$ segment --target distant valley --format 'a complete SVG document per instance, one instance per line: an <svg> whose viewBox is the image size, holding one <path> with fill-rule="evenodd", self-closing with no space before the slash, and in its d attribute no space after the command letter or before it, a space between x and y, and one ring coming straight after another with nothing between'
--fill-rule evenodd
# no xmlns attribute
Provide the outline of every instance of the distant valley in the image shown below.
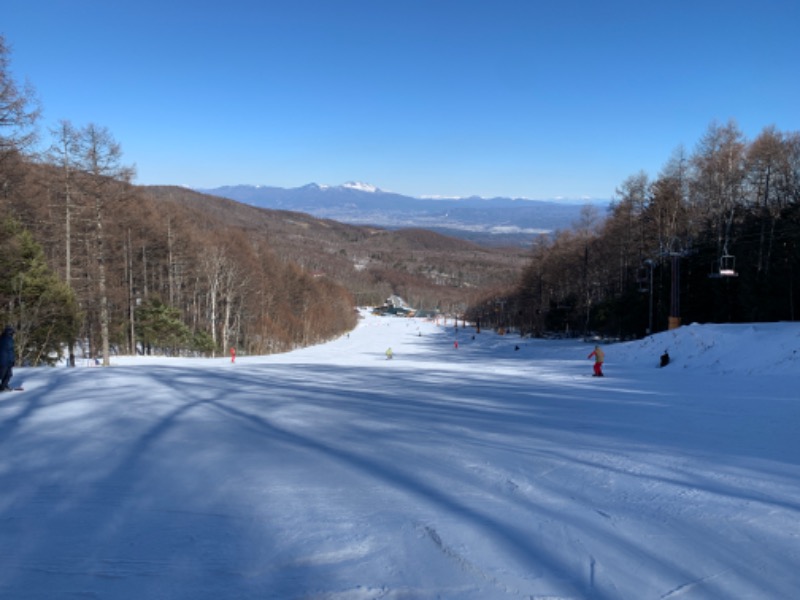
<svg viewBox="0 0 800 600"><path fill-rule="evenodd" d="M530 259L530 236L527 246L491 246L417 227L391 228L349 223L313 216L309 211L259 207L249 203L176 186L148 186L141 189L158 207L159 215L178 209L183 213L181 223L197 225L203 231L196 236L210 246L208 239L214 236L219 244L233 244L229 247L257 247L266 243L272 255L282 264L294 264L319 282L321 277L345 287L360 305L379 305L392 295L399 295L416 308L459 312L491 291L513 288Z"/></svg>
<svg viewBox="0 0 800 600"><path fill-rule="evenodd" d="M570 228L580 219L582 210L586 203L549 200L536 200L501 198L488 199L476 197L452 199L418 198L383 191L373 186L359 183L348 183L338 186L325 186L312 183L298 188L285 188L265 186L237 185L195 190L200 192L230 199L257 207L307 213L315 217L356 225L370 225L389 229L420 228L490 246L529 246L537 235ZM602 215L609 201L590 201Z"/></svg>

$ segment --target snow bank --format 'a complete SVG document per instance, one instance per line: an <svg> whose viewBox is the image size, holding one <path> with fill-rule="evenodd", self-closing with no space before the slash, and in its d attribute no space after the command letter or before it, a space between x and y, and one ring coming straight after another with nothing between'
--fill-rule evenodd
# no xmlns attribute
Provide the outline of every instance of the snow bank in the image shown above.
<svg viewBox="0 0 800 600"><path fill-rule="evenodd" d="M666 350L672 359L668 368L702 370L715 373L739 373L794 374L800 372L800 323L776 323L740 324L693 324L653 335L639 341L615 345L610 349L609 362L623 362L645 366L658 366L660 355Z"/></svg>

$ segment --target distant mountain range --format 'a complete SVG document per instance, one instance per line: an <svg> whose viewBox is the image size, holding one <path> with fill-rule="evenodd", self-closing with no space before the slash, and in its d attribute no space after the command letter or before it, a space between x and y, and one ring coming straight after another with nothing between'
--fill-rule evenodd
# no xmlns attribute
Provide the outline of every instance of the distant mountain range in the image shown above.
<svg viewBox="0 0 800 600"><path fill-rule="evenodd" d="M326 186L313 183L296 188L244 185L225 186L212 189L199 189L195 191L222 197L263 208L302 212L317 217L355 225L372 225L388 229L421 228L487 245L498 246L528 246L537 235L570 228L579 220L582 208L588 203L596 206L602 215L609 201L592 201L584 203L559 201L476 197L447 199L437 198L417 198L384 191L369 184L350 182L339 186Z"/></svg>

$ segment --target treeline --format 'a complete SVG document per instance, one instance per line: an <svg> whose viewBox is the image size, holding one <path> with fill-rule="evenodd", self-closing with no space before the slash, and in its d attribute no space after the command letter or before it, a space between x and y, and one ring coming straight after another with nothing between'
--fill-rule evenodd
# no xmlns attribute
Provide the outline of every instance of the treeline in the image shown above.
<svg viewBox="0 0 800 600"><path fill-rule="evenodd" d="M468 309L468 316L489 326L512 327L534 334L547 332L598 333L614 336L639 336L689 322L739 322L795 320L800 312L800 132L783 133L772 127L765 128L756 139L748 141L735 123L711 124L691 155L678 148L654 181L643 171L626 179L617 190L617 196L604 219L589 207L572 230L536 240L530 260L515 288L488 296Z"/></svg>
<svg viewBox="0 0 800 600"><path fill-rule="evenodd" d="M328 339L354 326L353 299L343 287L277 257L265 238L249 234L244 229L222 225L208 213L183 204L155 198L130 183L134 171L123 163L121 148L107 129L91 124L79 128L64 120L51 132L46 152L33 154L39 110L32 90L18 86L9 73L9 51L0 35L0 298L0 320L16 326L19 359L32 364L57 361L64 352L101 357L106 365L112 353L219 354L234 346L239 352L259 354L278 352Z"/></svg>

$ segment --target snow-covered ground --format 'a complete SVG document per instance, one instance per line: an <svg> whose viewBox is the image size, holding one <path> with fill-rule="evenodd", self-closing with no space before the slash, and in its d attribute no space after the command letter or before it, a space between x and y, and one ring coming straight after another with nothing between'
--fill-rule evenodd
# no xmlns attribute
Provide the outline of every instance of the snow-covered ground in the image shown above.
<svg viewBox="0 0 800 600"><path fill-rule="evenodd" d="M575 341L526 340L416 320L367 316L350 335L324 345L275 356L208 360L117 358L111 368L16 369L15 381L26 390L0 395L0 598L7 599L446 599L790 599L800 591L800 407L800 324L689 326L636 342L606 346L606 379L591 378L590 345ZM656 368L665 348L674 358L668 368Z"/></svg>

